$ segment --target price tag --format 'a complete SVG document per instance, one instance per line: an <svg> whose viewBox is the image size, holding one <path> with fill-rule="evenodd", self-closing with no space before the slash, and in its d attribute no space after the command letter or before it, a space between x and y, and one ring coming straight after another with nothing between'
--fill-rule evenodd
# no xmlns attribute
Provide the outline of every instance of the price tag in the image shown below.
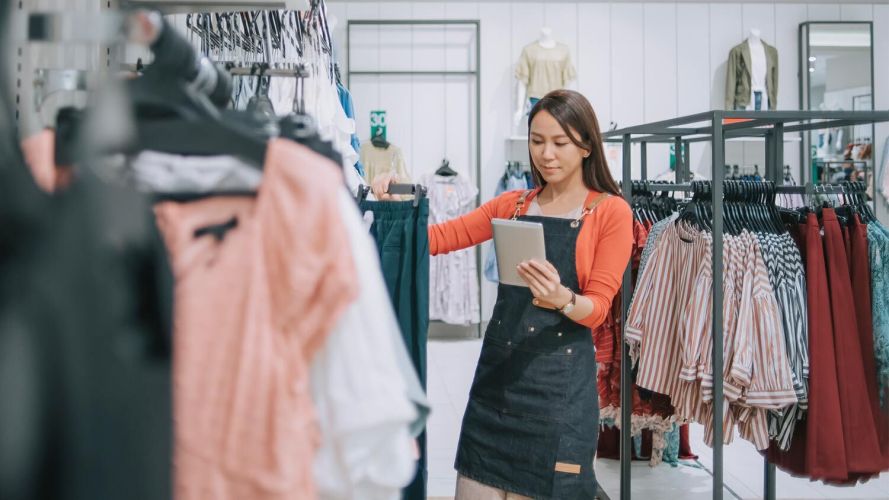
<svg viewBox="0 0 889 500"><path fill-rule="evenodd" d="M370 113L370 123L371 131L370 129L371 138L375 138L378 137L386 141L387 130L386 115L386 110L372 110Z"/></svg>

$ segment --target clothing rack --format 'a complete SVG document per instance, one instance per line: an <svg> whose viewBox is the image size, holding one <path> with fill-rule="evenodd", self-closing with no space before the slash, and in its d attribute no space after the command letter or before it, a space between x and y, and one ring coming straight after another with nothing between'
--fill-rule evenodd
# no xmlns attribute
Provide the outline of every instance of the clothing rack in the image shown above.
<svg viewBox="0 0 889 500"><path fill-rule="evenodd" d="M723 369L723 201L725 173L725 143L727 139L739 137L764 137L766 157L764 179L771 181L784 193L787 188L807 189L807 185L783 187L784 134L845 126L889 122L889 111L733 111L714 110L692 115L604 132L604 141L623 144L623 179L631 180L632 144L641 144L642 180L647 180L646 143L672 143L676 145L676 184L657 185L657 190L691 191L688 146L693 142L707 142L711 143L712 169L712 331L713 342L712 361L714 378L713 401L720 402L724 400L722 379ZM621 377L621 427L620 500L631 500L631 434L632 390L630 358L625 331L629 304L632 298L632 265L628 264L624 274L622 290ZM712 500L722 500L724 488L723 453L723 404L713 404L713 429ZM776 499L776 467L764 459L764 499ZM622 194L629 203L632 199L632 182L622 182Z"/></svg>

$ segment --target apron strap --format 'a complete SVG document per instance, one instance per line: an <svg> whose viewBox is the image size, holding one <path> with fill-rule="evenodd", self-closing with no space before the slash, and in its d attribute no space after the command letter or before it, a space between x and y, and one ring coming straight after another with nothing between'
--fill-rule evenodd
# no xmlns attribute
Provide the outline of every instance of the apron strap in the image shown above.
<svg viewBox="0 0 889 500"><path fill-rule="evenodd" d="M534 190L525 190L519 197L516 202L514 213L511 220L516 220L519 216L522 209L527 199Z"/></svg>
<svg viewBox="0 0 889 500"><path fill-rule="evenodd" d="M579 227L584 218L595 210L599 204L611 195L608 193L602 193L595 198L584 208L579 217L575 220L571 222L571 227L575 228Z"/></svg>

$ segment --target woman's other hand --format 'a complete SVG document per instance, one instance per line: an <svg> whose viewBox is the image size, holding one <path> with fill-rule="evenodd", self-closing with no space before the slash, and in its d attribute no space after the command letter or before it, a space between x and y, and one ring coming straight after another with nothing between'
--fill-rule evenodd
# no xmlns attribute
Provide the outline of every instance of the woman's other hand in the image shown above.
<svg viewBox="0 0 889 500"><path fill-rule="evenodd" d="M517 268L520 276L529 286L532 293L535 298L559 308L563 307L571 301L572 295L570 291L562 285L559 274L555 267L550 263L546 261L543 262L533 259L520 263Z"/></svg>
<svg viewBox="0 0 889 500"><path fill-rule="evenodd" d="M372 181L372 190L375 196L378 201L394 201L396 200L395 196L388 193L388 191L390 184L398 182L398 176L393 172L387 172L376 176Z"/></svg>

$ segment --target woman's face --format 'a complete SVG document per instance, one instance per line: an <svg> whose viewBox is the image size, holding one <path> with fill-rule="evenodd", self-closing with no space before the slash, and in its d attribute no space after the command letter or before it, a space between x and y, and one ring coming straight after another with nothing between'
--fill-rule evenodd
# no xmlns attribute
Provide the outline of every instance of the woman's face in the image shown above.
<svg viewBox="0 0 889 500"><path fill-rule="evenodd" d="M582 179L582 161L590 152L575 145L555 118L544 109L536 114L530 126L529 144L531 156L533 163L546 182L558 184L573 178ZM570 129L574 137L580 137L576 130Z"/></svg>

